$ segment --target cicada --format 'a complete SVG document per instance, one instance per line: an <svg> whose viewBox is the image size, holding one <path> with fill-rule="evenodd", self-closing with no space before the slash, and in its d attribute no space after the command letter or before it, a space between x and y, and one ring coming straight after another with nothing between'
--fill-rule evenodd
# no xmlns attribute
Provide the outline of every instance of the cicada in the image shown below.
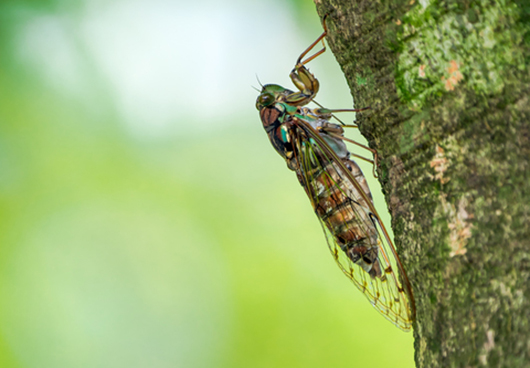
<svg viewBox="0 0 530 368"><path fill-rule="evenodd" d="M285 160L289 169L295 172L301 185L305 190L326 235L327 242L333 256L342 271L367 298L376 309L399 328L406 331L410 330L415 312L413 295L404 269L387 232L373 204L371 193L363 173L351 156L360 157L349 152L345 142L361 145L345 137L343 125L331 122L334 113L341 111L361 111L366 109L331 110L321 107L311 108L305 106L313 100L319 89L319 82L305 65L326 50L324 40L327 33L324 22L324 33L301 54L290 74L290 78L299 91L293 91L275 84L264 84L255 104L264 128L274 148ZM321 41L322 49L303 60ZM376 159L372 163L376 165Z"/></svg>

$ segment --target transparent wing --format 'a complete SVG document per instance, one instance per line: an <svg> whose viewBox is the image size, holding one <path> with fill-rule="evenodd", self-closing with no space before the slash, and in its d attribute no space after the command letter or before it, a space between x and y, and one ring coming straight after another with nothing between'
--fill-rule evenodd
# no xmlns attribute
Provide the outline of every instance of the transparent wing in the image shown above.
<svg viewBox="0 0 530 368"><path fill-rule="evenodd" d="M339 158L318 132L302 119L295 119L296 127L291 138L294 144L297 176L309 197L324 231L332 255L343 272L368 299L377 310L398 327L406 331L410 330L414 314L414 301L407 277L390 239L374 208L368 188L364 183L364 177L354 162L345 158Z"/></svg>

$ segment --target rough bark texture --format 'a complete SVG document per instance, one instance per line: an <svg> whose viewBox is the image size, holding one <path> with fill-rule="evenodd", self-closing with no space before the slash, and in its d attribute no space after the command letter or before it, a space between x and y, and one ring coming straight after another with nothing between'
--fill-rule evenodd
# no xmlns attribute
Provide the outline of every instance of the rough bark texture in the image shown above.
<svg viewBox="0 0 530 368"><path fill-rule="evenodd" d="M329 45L345 73L357 107L372 106L372 111L356 115L361 131L379 153L380 163L379 172L392 217L397 247L413 287L417 307L416 322L414 326L416 361L418 367L530 367L530 174L530 106L529 102L530 12L528 2L504 0L448 1L420 0L315 0L320 17L328 13Z"/></svg>

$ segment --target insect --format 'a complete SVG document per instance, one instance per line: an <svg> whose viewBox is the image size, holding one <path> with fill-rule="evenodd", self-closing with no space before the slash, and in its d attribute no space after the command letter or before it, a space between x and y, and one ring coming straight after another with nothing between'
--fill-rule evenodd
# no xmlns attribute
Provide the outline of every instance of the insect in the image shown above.
<svg viewBox="0 0 530 368"><path fill-rule="evenodd" d="M322 107L312 108L304 106L313 101L319 89L319 82L304 65L326 51L324 40L327 32L324 18L324 32L299 57L289 77L299 91L292 91L276 84L264 84L255 104L264 128L274 148L285 160L289 169L295 172L300 183L305 190L326 235L328 245L335 260L343 272L368 299L373 306L389 320L402 330L409 331L415 314L414 299L408 279L390 238L372 202L372 197L365 178L359 166L350 157L364 158L349 152L345 142L352 143L366 148L376 154L373 150L345 137L343 126L330 122L335 112L348 111L361 111L366 109L331 110ZM324 48L303 60L321 41ZM374 161L368 160L376 166L378 157L374 155Z"/></svg>

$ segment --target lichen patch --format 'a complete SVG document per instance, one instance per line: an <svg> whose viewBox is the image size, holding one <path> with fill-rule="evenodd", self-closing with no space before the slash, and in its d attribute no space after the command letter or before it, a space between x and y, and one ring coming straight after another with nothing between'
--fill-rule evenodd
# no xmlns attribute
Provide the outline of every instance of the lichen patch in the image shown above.
<svg viewBox="0 0 530 368"><path fill-rule="evenodd" d="M525 53L525 40L523 36L527 31L527 27L519 19L520 11L515 3L498 1L480 0L473 2L472 10L462 14L449 11L438 11L439 4L428 0L419 0L418 5L413 7L400 18L401 24L397 30L397 44L395 48L398 58L396 65L396 89L402 101L415 111L438 100L439 96L454 91L459 87L480 94L501 94L512 75L511 70L525 70L526 66ZM477 23L477 13L481 19Z"/></svg>

